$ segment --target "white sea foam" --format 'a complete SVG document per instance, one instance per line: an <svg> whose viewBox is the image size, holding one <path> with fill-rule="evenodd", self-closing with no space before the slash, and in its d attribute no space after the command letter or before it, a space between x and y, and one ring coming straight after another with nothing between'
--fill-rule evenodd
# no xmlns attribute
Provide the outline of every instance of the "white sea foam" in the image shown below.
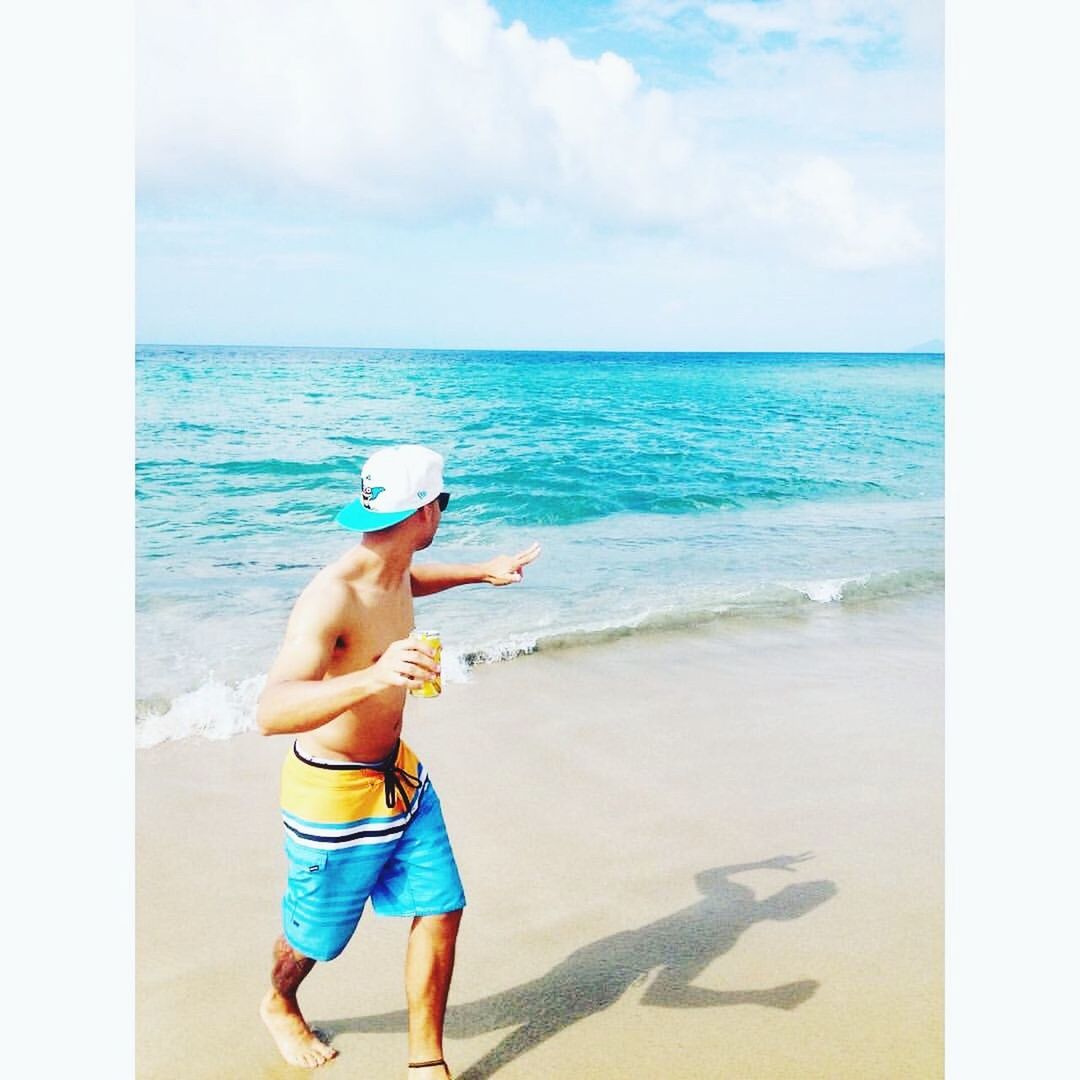
<svg viewBox="0 0 1080 1080"><path fill-rule="evenodd" d="M533 636L512 636L505 639L480 645L473 649L463 650L460 654L463 663L469 668L477 664L501 662L536 651L537 639Z"/></svg>
<svg viewBox="0 0 1080 1080"><path fill-rule="evenodd" d="M258 697L265 683L265 675L259 674L234 683L220 682L212 676L195 690L178 694L163 711L147 705L136 709L136 746L146 748L162 742L195 735L214 740L226 739L255 727L255 709Z"/></svg>
<svg viewBox="0 0 1080 1080"><path fill-rule="evenodd" d="M799 592L813 602L824 604L840 601L844 598L845 589L852 584L865 584L868 580L868 576L860 576L796 582L783 582L782 584Z"/></svg>
<svg viewBox="0 0 1080 1080"><path fill-rule="evenodd" d="M465 655L459 650L452 647L444 646L441 661L443 682L461 684L466 683L470 680L469 671L470 665Z"/></svg>
<svg viewBox="0 0 1080 1080"><path fill-rule="evenodd" d="M136 709L136 747L142 749L167 741L195 736L213 740L222 740L256 728L255 711L258 698L266 682L266 674L258 674L233 683L222 681L212 676L195 690L179 694L164 706L142 702ZM469 660L458 652L447 648L443 653L442 670L444 683L463 684L469 682ZM486 662L509 658L509 655L485 657Z"/></svg>

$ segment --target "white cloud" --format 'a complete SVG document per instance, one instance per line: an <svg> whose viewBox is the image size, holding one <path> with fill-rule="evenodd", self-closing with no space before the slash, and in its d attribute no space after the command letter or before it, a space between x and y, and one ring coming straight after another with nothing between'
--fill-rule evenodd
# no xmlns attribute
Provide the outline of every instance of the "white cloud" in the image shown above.
<svg viewBox="0 0 1080 1080"><path fill-rule="evenodd" d="M758 197L757 208L761 216L797 239L805 257L826 267L851 270L865 269L877 265L884 250L915 259L932 251L929 241L913 226L902 206L869 200L858 192L851 174L826 157L809 161L792 176L776 184Z"/></svg>
<svg viewBox="0 0 1080 1080"><path fill-rule="evenodd" d="M405 220L482 215L505 227L529 227L553 215L611 227L670 229L707 238L721 249L737 235L760 228L759 243L789 244L812 260L839 267L882 265L920 257L929 247L903 209L858 189L850 169L831 159L787 163L765 178L737 161L708 117L687 97L648 88L630 62L610 51L591 61L575 57L560 39L537 40L520 21L504 28L487 0L331 0L315 5L283 0L218 0L212 3L144 0L138 12L138 158L140 195L162 204L188 196L204 199L241 192L334 199L360 213ZM765 14L739 12L738 19L790 19L799 6L780 1L769 5L713 4L713 8L761 8ZM815 27L839 26L841 4L813 3ZM675 2L657 10L670 15L687 5Z"/></svg>
<svg viewBox="0 0 1080 1080"><path fill-rule="evenodd" d="M860 69L900 64L909 71L939 74L943 57L943 17L945 0L615 0L615 24L626 30L646 31L669 41L692 41L712 48L714 68L722 71L738 53L754 53L757 57L774 50L805 60L813 53L827 52ZM770 35L784 35L788 40L780 41Z"/></svg>
<svg viewBox="0 0 1080 1080"><path fill-rule="evenodd" d="M795 34L804 43L818 45L829 43L850 47L872 43L899 31L902 24L899 5L888 0L775 0L769 3L756 3L751 0L724 0L704 5L704 14L717 23L733 28L750 41L757 42L769 33Z"/></svg>
<svg viewBox="0 0 1080 1080"><path fill-rule="evenodd" d="M708 18L754 37L773 32L797 32L800 26L800 12L792 9L790 5L782 3L763 5L750 2L725 2L705 5L704 12Z"/></svg>

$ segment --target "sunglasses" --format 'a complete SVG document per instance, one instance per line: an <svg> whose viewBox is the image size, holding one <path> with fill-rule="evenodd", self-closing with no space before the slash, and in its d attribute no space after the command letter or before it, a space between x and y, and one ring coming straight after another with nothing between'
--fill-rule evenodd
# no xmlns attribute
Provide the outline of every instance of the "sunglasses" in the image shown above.
<svg viewBox="0 0 1080 1080"><path fill-rule="evenodd" d="M450 493L446 492L439 493L438 500L440 511L445 511L450 501Z"/></svg>

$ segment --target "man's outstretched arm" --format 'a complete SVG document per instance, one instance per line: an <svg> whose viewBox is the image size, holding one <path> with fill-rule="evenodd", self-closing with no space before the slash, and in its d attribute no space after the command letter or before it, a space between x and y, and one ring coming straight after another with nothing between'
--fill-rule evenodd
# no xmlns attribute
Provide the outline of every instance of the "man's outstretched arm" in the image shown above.
<svg viewBox="0 0 1080 1080"><path fill-rule="evenodd" d="M411 569L411 589L413 597L428 595L461 585L483 583L499 586L509 585L521 581L524 567L535 560L540 554L540 545L535 543L527 549L513 556L497 556L483 563L471 564L442 564L430 563L413 565Z"/></svg>

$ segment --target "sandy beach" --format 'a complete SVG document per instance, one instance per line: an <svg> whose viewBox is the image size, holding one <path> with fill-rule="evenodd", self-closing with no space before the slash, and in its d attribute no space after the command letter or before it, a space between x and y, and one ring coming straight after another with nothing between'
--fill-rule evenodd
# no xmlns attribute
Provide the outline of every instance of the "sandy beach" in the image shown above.
<svg viewBox="0 0 1080 1080"><path fill-rule="evenodd" d="M449 685L441 699L410 703L404 735L428 766L441 797L468 897L447 1021L447 1057L459 1080L651 1077L740 1080L924 1080L942 1075L943 787L943 611L939 598L849 610L824 608L812 617L626 638L607 645L542 653L476 669L467 685ZM137 1075L145 1080L303 1076L280 1061L257 1015L278 923L284 864L277 807L278 770L289 740L249 734L218 742L184 740L137 753ZM403 956L408 920L379 919L368 910L343 957L315 969L300 993L305 1013L341 1053L319 1076L405 1077Z"/></svg>

